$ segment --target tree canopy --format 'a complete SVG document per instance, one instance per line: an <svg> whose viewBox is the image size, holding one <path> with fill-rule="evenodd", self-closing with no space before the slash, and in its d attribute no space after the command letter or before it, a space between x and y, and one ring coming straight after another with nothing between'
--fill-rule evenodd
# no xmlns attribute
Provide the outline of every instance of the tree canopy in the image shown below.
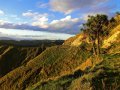
<svg viewBox="0 0 120 90"><path fill-rule="evenodd" d="M100 53L100 45L102 42L102 38L104 38L107 34L108 36L108 32L107 28L109 21L107 16L106 15L98 14L94 16L88 16L88 19L86 23L84 24L83 25L83 32L88 35L90 41L92 42L93 46L93 51L95 55L99 55Z"/></svg>

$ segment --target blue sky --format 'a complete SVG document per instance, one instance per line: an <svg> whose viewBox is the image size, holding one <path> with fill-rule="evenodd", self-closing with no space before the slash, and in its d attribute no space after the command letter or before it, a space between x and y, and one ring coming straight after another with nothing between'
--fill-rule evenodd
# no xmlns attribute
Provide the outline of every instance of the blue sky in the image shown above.
<svg viewBox="0 0 120 90"><path fill-rule="evenodd" d="M120 0L0 0L0 28L9 29L13 29L17 30L17 29L21 31L22 34L22 31L27 29L28 30L39 31L56 32L61 33L74 34L79 33L82 23L86 21L88 15L94 15L98 13L106 14L110 16L110 17L114 15L116 13L114 12L120 11ZM6 31L1 32L4 33L6 33Z"/></svg>

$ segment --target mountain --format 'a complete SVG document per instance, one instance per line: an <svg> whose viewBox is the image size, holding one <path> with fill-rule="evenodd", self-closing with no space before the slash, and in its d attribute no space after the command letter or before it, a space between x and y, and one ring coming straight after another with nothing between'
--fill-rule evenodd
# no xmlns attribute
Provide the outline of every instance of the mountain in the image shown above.
<svg viewBox="0 0 120 90"><path fill-rule="evenodd" d="M70 63L66 66L64 66L64 64L61 65L65 67L70 67L68 66L73 65L76 67L71 67L70 72L68 68L67 71L67 73L64 72L64 68L62 71L65 73L63 74L58 74L58 76L51 77L44 80L40 80L40 81L27 88L26 90L119 90L120 88L120 38L120 24L111 31L109 36L104 40L103 47L103 51L102 57L101 55L102 60L97 60L92 56L91 55L90 50L90 46L86 49L83 48L82 43L85 40L86 40L87 43L87 37L86 39L83 39L82 33L65 41L63 45L69 45L70 47L81 48L81 49L79 50L83 52L81 54L77 53L77 55L79 55L78 61L82 61L81 63L73 62L75 63ZM72 62L73 59L69 59L69 62ZM64 63L65 63L66 58L64 61L60 61ZM76 51L72 51L73 54ZM84 56L81 55L84 53ZM104 53L105 50L106 53ZM84 58L84 60L81 59ZM75 58L74 61L76 61ZM115 34L118 33L117 35ZM69 57L71 56L70 54ZM89 52L86 52L87 51ZM55 67L54 68L55 70Z"/></svg>
<svg viewBox="0 0 120 90"><path fill-rule="evenodd" d="M1 74L0 83L0 90L120 90L120 38L120 24L117 25L116 25L110 30L110 34L103 40L102 49L102 54L100 55L100 59L96 59L92 53L92 46L88 39L89 38L82 33L70 38L67 40L61 45L59 44L52 46L54 44L49 45L53 47L48 47L47 49L41 50L41 45L35 47L21 46L16 45L10 46L7 43L7 47L5 44L0 46L0 76Z"/></svg>
<svg viewBox="0 0 120 90"><path fill-rule="evenodd" d="M39 47L40 45L40 47L45 45L48 46L56 45L60 45L65 41L63 40L22 40L18 41L12 40L0 40L0 45L4 45L11 46L9 45L14 46L18 46L22 47L20 46L27 47Z"/></svg>
<svg viewBox="0 0 120 90"><path fill-rule="evenodd" d="M27 64L25 63L39 55L41 53L47 48L51 46L60 45L64 42L62 40L56 41L49 41L51 40L44 41L46 40L40 41L42 40L38 41L15 41L7 40L3 40L1 41L0 42L0 77L1 77L13 70L18 67L22 65L23 65Z"/></svg>
<svg viewBox="0 0 120 90"><path fill-rule="evenodd" d="M0 40L13 40L11 38L7 37L0 37Z"/></svg>

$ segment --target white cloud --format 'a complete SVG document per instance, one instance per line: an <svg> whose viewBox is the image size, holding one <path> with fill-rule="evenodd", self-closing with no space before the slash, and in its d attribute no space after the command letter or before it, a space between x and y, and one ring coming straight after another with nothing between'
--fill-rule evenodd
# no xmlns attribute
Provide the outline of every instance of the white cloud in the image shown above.
<svg viewBox="0 0 120 90"><path fill-rule="evenodd" d="M0 25L5 25L3 24L8 23L8 21L2 20L0 20Z"/></svg>
<svg viewBox="0 0 120 90"><path fill-rule="evenodd" d="M54 20L50 23L49 27L55 30L60 29L62 29L65 28L63 29L68 28L74 27L72 26L80 21L80 19L78 18L71 18L70 14L69 16L66 16L66 17L59 20Z"/></svg>
<svg viewBox="0 0 120 90"><path fill-rule="evenodd" d="M68 14L75 10L79 9L83 8L82 9L86 7L89 8L93 6L95 6L101 3L108 1L109 0L50 0L50 4L53 10L56 11L62 12L66 14Z"/></svg>
<svg viewBox="0 0 120 90"><path fill-rule="evenodd" d="M1 20L0 21L0 25L4 25L5 21Z"/></svg>
<svg viewBox="0 0 120 90"><path fill-rule="evenodd" d="M37 20L33 22L32 25L34 26L38 26L42 28L47 28L48 27L47 22L48 22L48 18L44 16L40 17L38 17L35 19Z"/></svg>
<svg viewBox="0 0 120 90"><path fill-rule="evenodd" d="M48 14L47 13L41 14L37 12L28 11L22 14L22 15L26 17L31 17L33 21L32 25L34 26L38 26L42 28L47 28L48 16Z"/></svg>
<svg viewBox="0 0 120 90"><path fill-rule="evenodd" d="M4 15L5 14L4 11L0 10L0 15Z"/></svg>
<svg viewBox="0 0 120 90"><path fill-rule="evenodd" d="M33 17L39 14L38 12L32 12L31 10L27 10L29 11L23 13L22 15L28 17Z"/></svg>
<svg viewBox="0 0 120 90"><path fill-rule="evenodd" d="M33 21L31 24L33 26L39 26L41 28L52 30L59 31L64 30L73 29L73 26L75 29L76 25L80 22L80 19L78 18L72 18L70 15L65 17L66 18L62 18L58 20L54 20L50 22L47 21L49 21L48 16L47 14L40 14L37 12L27 11L29 12L23 13L23 16L30 17L32 17ZM68 30L67 32L69 32Z"/></svg>

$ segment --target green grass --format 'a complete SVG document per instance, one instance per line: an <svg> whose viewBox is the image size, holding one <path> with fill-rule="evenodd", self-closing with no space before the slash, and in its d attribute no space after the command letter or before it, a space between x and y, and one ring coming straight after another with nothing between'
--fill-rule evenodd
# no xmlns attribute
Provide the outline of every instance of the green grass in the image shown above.
<svg viewBox="0 0 120 90"><path fill-rule="evenodd" d="M42 53L35 58L31 60L27 63L24 65L19 67L6 75L0 80L0 84L3 84L0 87L1 88L5 87L7 85L6 89L11 87L11 89L16 88L25 89L25 88L34 84L41 80L48 79L48 78L52 78L65 75L73 71L74 71L74 69L84 62L89 56L90 58L90 51L86 51L86 50L80 48L80 47L62 46L55 46L47 49ZM11 86L12 84L12 88Z"/></svg>
<svg viewBox="0 0 120 90"><path fill-rule="evenodd" d="M22 65L24 65L32 59L39 55L42 52L48 47L58 45L62 43L64 41L48 41L50 40L46 41L48 40L44 41L45 40L41 41L13 41L7 40L9 41L0 41L0 77L1 77L13 70L18 67ZM31 44L28 47L28 45L30 42Z"/></svg>
<svg viewBox="0 0 120 90"><path fill-rule="evenodd" d="M89 90L90 88L94 90L119 90L120 88L120 53L115 53L117 54L113 53L115 54L111 53L113 54L105 54L101 55L101 58L103 58L103 61L99 63L98 63L91 68L86 71L84 71L82 77L81 75L79 76L75 75L75 73L72 73L68 75L64 75L64 76L54 80L53 78L53 80L49 80L44 82L44 81L39 82L35 84L31 87L27 88L27 90L62 90L60 89L67 90L77 90L75 89L82 90ZM85 56L84 53L83 56ZM76 76L78 77L75 77Z"/></svg>

